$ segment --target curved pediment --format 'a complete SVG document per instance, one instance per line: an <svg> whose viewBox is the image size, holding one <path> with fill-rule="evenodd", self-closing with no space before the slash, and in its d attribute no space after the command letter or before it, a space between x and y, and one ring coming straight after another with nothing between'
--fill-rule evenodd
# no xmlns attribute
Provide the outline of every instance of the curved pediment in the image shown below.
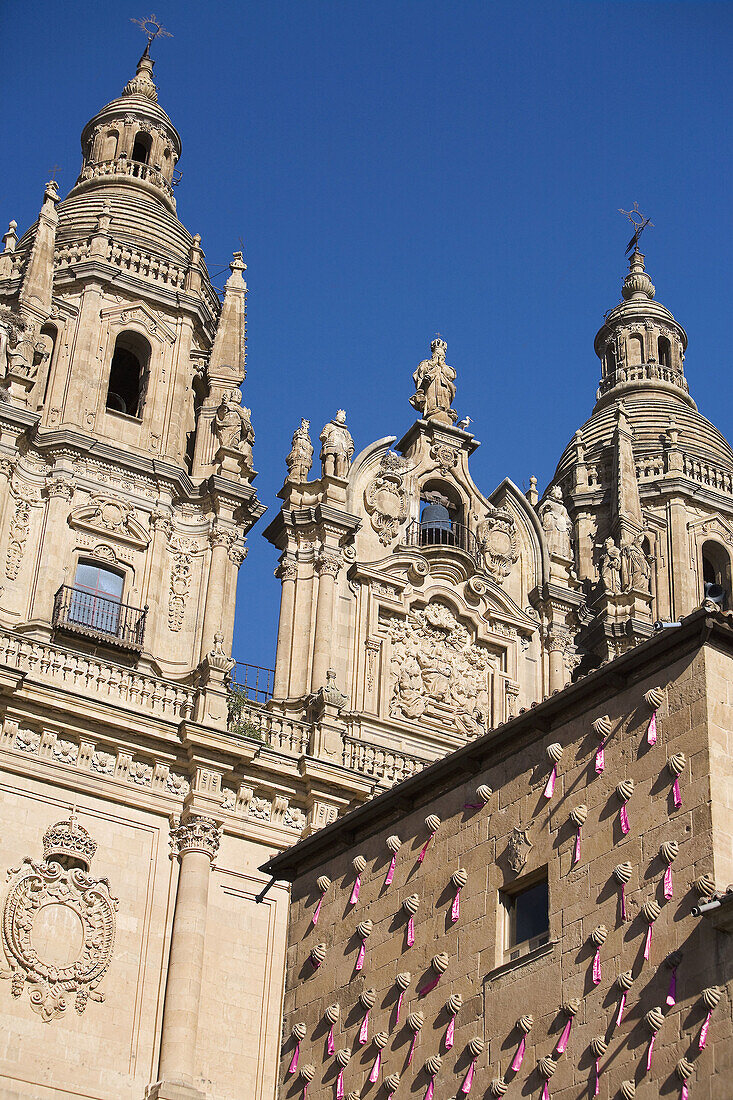
<svg viewBox="0 0 733 1100"><path fill-rule="evenodd" d="M108 539L112 537L137 549L143 549L150 543L150 536L143 526L135 516L134 509L130 504L110 497L96 497L74 510L69 517L70 526L104 536Z"/></svg>

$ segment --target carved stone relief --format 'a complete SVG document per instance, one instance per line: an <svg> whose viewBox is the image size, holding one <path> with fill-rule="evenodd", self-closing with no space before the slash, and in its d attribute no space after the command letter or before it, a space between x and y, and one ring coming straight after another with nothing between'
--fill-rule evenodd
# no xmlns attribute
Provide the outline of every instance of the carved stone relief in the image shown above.
<svg viewBox="0 0 733 1100"><path fill-rule="evenodd" d="M403 619L388 619L381 623L392 640L392 687L390 703L390 716L409 720L428 719L470 734L482 733L488 725L491 669L495 660L486 649L472 642L469 633L444 604L433 603Z"/></svg>
<svg viewBox="0 0 733 1100"><path fill-rule="evenodd" d="M491 577L501 583L509 574L518 557L518 549L515 520L509 510L489 506L488 515L478 524L476 532L482 555L484 566Z"/></svg>
<svg viewBox="0 0 733 1100"><path fill-rule="evenodd" d="M372 525L383 545L388 546L397 536L400 525L406 521L408 513L408 497L404 485L404 477L408 465L405 460L390 450L383 454L378 471L365 488L364 499L366 508L371 517Z"/></svg>
<svg viewBox="0 0 733 1100"><path fill-rule="evenodd" d="M533 845L528 836L529 828L514 827L511 835L509 839L506 858L511 869L517 874L522 870L527 861L530 849Z"/></svg>
<svg viewBox="0 0 733 1100"><path fill-rule="evenodd" d="M188 596L192 577L192 556L195 549L195 544L194 540L174 536L170 544L172 559L169 588L168 626L173 631L180 631L183 624L186 600Z"/></svg>
<svg viewBox="0 0 733 1100"><path fill-rule="evenodd" d="M22 562L26 542L29 534L31 509L34 502L33 496L29 493L16 490L12 492L15 500L15 506L9 527L9 539L6 560L6 575L8 579L13 580L17 578Z"/></svg>

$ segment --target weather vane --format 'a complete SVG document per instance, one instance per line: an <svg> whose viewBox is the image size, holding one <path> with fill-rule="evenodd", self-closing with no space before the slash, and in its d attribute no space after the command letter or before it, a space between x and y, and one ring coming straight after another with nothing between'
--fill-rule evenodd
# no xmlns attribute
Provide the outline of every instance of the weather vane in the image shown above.
<svg viewBox="0 0 733 1100"><path fill-rule="evenodd" d="M149 46L156 37L173 37L157 19L153 12L150 16L139 19L132 18L131 21L140 27L147 36Z"/></svg>
<svg viewBox="0 0 733 1100"><path fill-rule="evenodd" d="M640 212L637 202L634 202L632 210L628 211L619 208L619 212L628 218L634 228L634 234L627 246L625 252L627 256L638 247L638 243L642 233L647 227L653 228L654 224Z"/></svg>

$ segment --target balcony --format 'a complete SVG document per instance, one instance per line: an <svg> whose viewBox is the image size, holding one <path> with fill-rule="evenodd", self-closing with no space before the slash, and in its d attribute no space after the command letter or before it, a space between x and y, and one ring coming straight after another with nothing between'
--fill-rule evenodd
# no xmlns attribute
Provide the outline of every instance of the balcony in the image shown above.
<svg viewBox="0 0 733 1100"><path fill-rule="evenodd" d="M476 565L480 565L480 546L475 534L465 525L454 521L450 521L441 526L427 526L416 519L407 526L404 537L404 543L408 546L422 549L437 548L451 548L458 549L469 555Z"/></svg>
<svg viewBox="0 0 733 1100"><path fill-rule="evenodd" d="M62 585L55 594L52 623L55 630L81 637L120 649L137 653L142 651L147 608L141 609L72 586Z"/></svg>

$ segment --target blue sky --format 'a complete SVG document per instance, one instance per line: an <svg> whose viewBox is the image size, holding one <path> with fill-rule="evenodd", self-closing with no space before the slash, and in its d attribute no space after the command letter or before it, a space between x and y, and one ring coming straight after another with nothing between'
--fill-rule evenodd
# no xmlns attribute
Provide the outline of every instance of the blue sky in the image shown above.
<svg viewBox="0 0 733 1100"><path fill-rule="evenodd" d="M533 472L544 487L566 442L591 412L599 371L592 340L605 312L619 300L629 226L616 211L637 201L655 224L643 243L658 296L688 330L687 375L699 406L729 438L733 435L733 397L730 386L731 210L731 64L733 4L660 2L493 3L489 0L270 0L260 3L157 1L156 14L175 36L154 44L160 100L184 138L177 211L190 230L201 233L211 273L220 272L243 239L249 288L249 357L244 399L253 414L258 493L270 510L249 537L249 557L240 571L235 657L272 665L279 601L275 552L259 533L274 515L292 433L302 414L310 418L316 435L338 407L346 407L358 450L377 437L402 434L411 423L411 374L436 330L444 334L458 378L457 403L483 445L471 461L475 481L488 494L505 475L525 489ZM77 177L81 126L128 80L145 40L129 18L149 14L125 4L4 0L1 16L7 57L0 76L5 167L0 215L24 228L35 218L51 166L57 164L63 194Z"/></svg>

